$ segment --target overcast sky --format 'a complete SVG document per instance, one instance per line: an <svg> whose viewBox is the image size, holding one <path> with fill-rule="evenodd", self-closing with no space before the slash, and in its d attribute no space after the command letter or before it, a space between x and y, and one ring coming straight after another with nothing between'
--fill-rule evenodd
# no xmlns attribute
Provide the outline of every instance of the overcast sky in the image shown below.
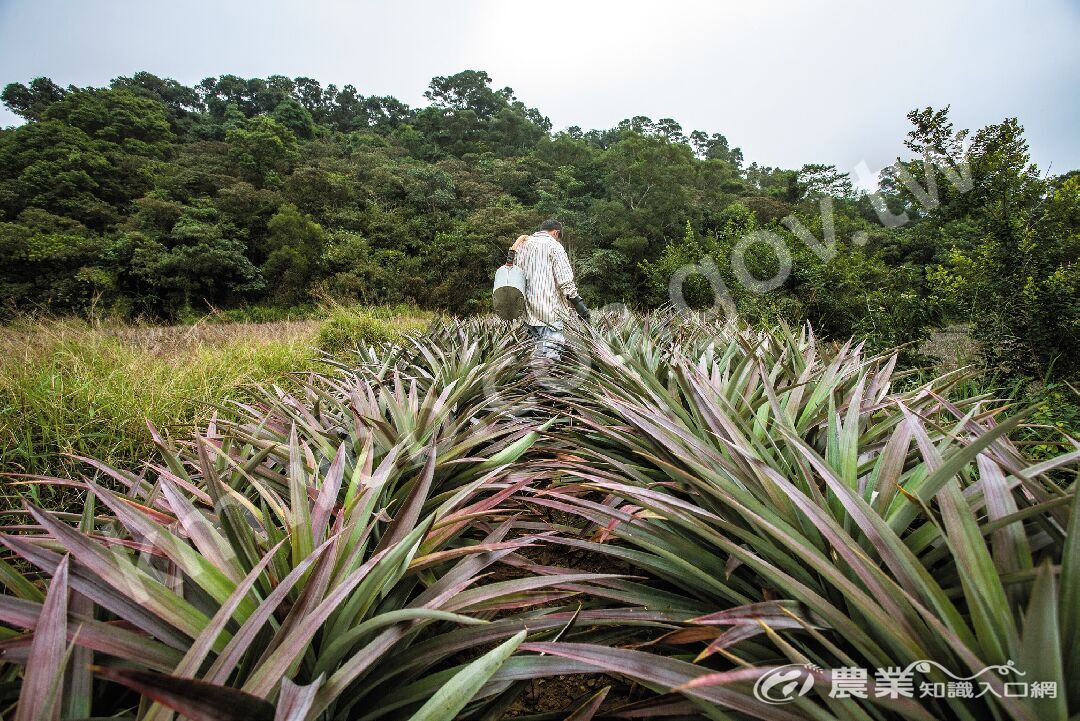
<svg viewBox="0 0 1080 721"><path fill-rule="evenodd" d="M1080 167L1080 3L1070 0L1024 3L977 0L888 3L863 0L718 2L573 0L515 1L368 1L204 0L0 0L0 84L46 75L61 85L106 85L111 78L144 70L191 85L212 74L312 76L325 84L354 84L362 94L389 94L417 106L431 77L469 69L488 70L497 87L512 86L520 99L549 116L556 127L607 128L632 115L676 118L685 128L721 132L752 161L789 168L822 161L852 172L861 161L875 171L902 153L908 109L951 104L956 125L975 128L1016 115L1025 126L1035 162L1055 173ZM0 125L16 124L19 118L0 108Z"/></svg>

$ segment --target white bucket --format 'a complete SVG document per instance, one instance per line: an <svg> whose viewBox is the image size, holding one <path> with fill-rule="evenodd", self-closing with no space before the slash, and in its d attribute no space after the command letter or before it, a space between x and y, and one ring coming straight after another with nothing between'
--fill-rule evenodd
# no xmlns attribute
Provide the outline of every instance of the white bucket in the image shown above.
<svg viewBox="0 0 1080 721"><path fill-rule="evenodd" d="M525 314L526 296L526 279L522 270L517 265L511 266L501 265L496 274L493 291L493 304L496 315L503 320L514 320L520 318Z"/></svg>

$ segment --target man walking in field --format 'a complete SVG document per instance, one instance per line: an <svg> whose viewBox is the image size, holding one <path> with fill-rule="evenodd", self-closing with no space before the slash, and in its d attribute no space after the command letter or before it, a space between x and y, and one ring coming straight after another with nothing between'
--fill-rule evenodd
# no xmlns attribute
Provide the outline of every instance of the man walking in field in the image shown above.
<svg viewBox="0 0 1080 721"><path fill-rule="evenodd" d="M565 342L563 319L570 304L584 321L589 321L589 311L578 294L568 256L562 244L563 228L559 221L550 219L543 222L538 231L529 236L521 235L508 252L507 265L516 265L521 268L526 280L526 330L536 342L535 356L555 360L559 359L559 346Z"/></svg>

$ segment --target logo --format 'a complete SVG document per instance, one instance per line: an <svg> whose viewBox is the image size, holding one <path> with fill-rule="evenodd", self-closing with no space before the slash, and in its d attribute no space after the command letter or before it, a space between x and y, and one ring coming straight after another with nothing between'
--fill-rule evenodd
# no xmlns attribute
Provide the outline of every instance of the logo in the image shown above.
<svg viewBox="0 0 1080 721"><path fill-rule="evenodd" d="M789 703L807 694L814 685L814 677L811 671L812 666L790 664L785 666L778 667L769 671L757 679L753 688L753 694L757 699L766 703L776 705Z"/></svg>
<svg viewBox="0 0 1080 721"><path fill-rule="evenodd" d="M869 669L856 667L840 667L825 671L813 664L790 664L770 669L757 679L753 688L754 697L767 704L777 705L790 703L810 692L818 675L829 684L828 696L836 699L911 698L943 698L976 699L983 697L1044 699L1058 697L1057 681L1034 680L1026 681L1020 678L1028 674L1016 668L1012 659L1005 664L986 666L970 675L957 674L935 661L923 658L904 667L883 667L875 669L872 677ZM920 683L916 677L917 672L925 677Z"/></svg>

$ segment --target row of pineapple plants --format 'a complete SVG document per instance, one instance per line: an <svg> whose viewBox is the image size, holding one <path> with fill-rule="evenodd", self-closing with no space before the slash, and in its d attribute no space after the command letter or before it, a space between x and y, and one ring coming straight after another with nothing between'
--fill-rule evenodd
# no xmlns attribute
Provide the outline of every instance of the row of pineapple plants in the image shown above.
<svg viewBox="0 0 1080 721"><path fill-rule="evenodd" d="M651 318L609 317L571 332L570 346L555 368L533 366L521 334L490 320L441 320L420 337L369 349L306 379L295 394L267 388L263 402L235 409L193 438L159 438L159 458L134 471L108 468L88 458L84 479L10 479L16 483L71 483L88 499L81 516L29 507L3 529L0 568L0 695L15 720L119 716L142 719L502 719L532 679L599 672L636 689L634 699L604 700L605 690L533 718L1064 719L1080 710L1075 677L1080 667L1080 542L1076 506L1077 449L1042 463L1030 463L1008 438L1024 415L1002 420L1003 403L992 398L949 399L960 373L917 386L895 371L895 357L819 342L809 329L760 332L662 313ZM965 675L1010 662L1061 690L1053 699L1006 698L1002 678L984 676L994 692L975 698L879 697L871 680L866 699L829 696L832 669L918 666L928 681L942 681L942 669ZM762 676L789 664L809 664L815 688L781 706L765 702L753 692ZM609 560L610 572L586 572L532 560L540 547Z"/></svg>
<svg viewBox="0 0 1080 721"><path fill-rule="evenodd" d="M546 611L536 624L534 607L604 580L605 574L571 573L490 581L486 578L503 557L542 535L525 523L518 498L526 483L510 483L507 468L537 440L538 432L504 411L521 394L520 356L511 337L478 339L451 329L415 346L362 350L354 370L310 376L296 395L268 388L264 402L239 408L233 421L213 423L192 440L159 438L160 460L133 474L89 460L86 479L24 479L15 483L66 483L85 491L86 505L80 518L28 506L25 518L0 536L9 557L0 566L4 677L19 693L7 710L17 719L82 718L117 714L160 721L174 717L228 719L379 718L405 708L416 719L454 719L521 642L527 627L539 638L559 633L571 616ZM44 590L29 567L51 580ZM467 664L460 660L473 650L484 652Z"/></svg>
<svg viewBox="0 0 1080 721"><path fill-rule="evenodd" d="M664 582L671 610L694 618L644 647L613 652L564 642L542 645L546 652L576 659L586 652L604 669L663 655L668 675L654 685L756 716L753 683L778 665L808 664L816 678L813 692L771 709L762 719L1066 719L1080 711L1080 518L1076 512L1077 446L1049 462L1029 462L1008 437L1024 414L1001 418L1008 404L986 396L950 401L950 388L964 379L960 372L921 385L895 372L895 356L866 354L859 345L822 345L809 330L758 332L660 317L644 323L629 317L603 333L581 335L576 356L590 369L573 380L574 425L552 433L547 483L532 488L535 503L580 517L579 534L556 541L620 559ZM975 698L891 694L874 686L874 669L917 668L928 683L949 681L940 669L968 678L993 665L1024 672L1024 682L1053 684L1055 697L1011 698L997 672L978 675ZM829 696L832 668L868 668L867 699Z"/></svg>

